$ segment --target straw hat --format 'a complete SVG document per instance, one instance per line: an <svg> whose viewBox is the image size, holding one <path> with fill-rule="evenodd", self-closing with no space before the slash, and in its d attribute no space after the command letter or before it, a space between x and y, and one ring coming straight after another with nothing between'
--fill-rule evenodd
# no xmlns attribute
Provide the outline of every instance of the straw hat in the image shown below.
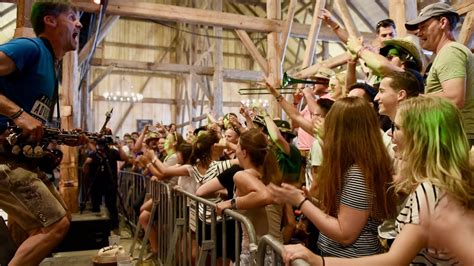
<svg viewBox="0 0 474 266"><path fill-rule="evenodd" d="M408 37L404 38L397 38L383 41L384 46L380 50L380 54L386 57L388 53L391 48L395 48L400 51L404 52L413 57L413 60L415 63L418 71L422 71L423 63L421 59L421 54L420 49L419 49L417 44Z"/></svg>
<svg viewBox="0 0 474 266"><path fill-rule="evenodd" d="M144 142L147 143L151 140L154 139L159 139L160 137L160 135L158 133L154 132L149 132L145 135Z"/></svg>

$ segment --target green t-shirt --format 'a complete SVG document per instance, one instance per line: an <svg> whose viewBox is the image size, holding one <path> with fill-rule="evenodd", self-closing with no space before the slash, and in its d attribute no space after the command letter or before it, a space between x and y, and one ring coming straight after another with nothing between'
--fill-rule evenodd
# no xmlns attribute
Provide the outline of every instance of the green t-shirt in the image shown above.
<svg viewBox="0 0 474 266"><path fill-rule="evenodd" d="M474 139L474 56L466 46L456 42L451 42L443 47L436 56L426 81L425 93L430 93L438 91L442 89L441 83L448 80L456 78L466 78L465 102L464 107L460 110L462 115L464 126L469 139Z"/></svg>
<svg viewBox="0 0 474 266"><path fill-rule="evenodd" d="M275 151L278 163L283 176L283 180L292 181L297 181L299 180L302 163L301 154L297 148L294 144L290 144L290 151L289 156L279 149L280 148L275 147Z"/></svg>

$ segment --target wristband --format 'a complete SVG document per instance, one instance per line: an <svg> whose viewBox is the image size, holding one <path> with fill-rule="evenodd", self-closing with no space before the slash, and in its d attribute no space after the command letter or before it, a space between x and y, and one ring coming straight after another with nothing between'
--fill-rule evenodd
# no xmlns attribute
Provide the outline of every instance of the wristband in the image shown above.
<svg viewBox="0 0 474 266"><path fill-rule="evenodd" d="M336 24L336 26L330 28L333 30L334 31L335 31L340 28L339 24Z"/></svg>
<svg viewBox="0 0 474 266"><path fill-rule="evenodd" d="M20 109L8 118L11 120L13 120L19 117L24 112L23 108L20 108Z"/></svg>
<svg viewBox="0 0 474 266"><path fill-rule="evenodd" d="M237 209L236 200L236 198L232 198L231 201L231 208L229 209L236 210Z"/></svg>
<svg viewBox="0 0 474 266"><path fill-rule="evenodd" d="M297 207L297 209L299 209L300 210L302 206L305 202L306 200L307 202L308 198L304 198L299 204Z"/></svg>

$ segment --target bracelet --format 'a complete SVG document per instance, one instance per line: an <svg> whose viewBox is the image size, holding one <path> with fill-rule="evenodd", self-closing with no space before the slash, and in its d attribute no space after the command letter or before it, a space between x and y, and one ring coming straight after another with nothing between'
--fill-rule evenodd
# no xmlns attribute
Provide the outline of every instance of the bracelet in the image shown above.
<svg viewBox="0 0 474 266"><path fill-rule="evenodd" d="M277 102L281 102L283 99L283 97L280 93L277 97L276 95L275 98Z"/></svg>
<svg viewBox="0 0 474 266"><path fill-rule="evenodd" d="M23 108L20 108L20 109L8 118L11 120L13 120L19 117L24 112Z"/></svg>
<svg viewBox="0 0 474 266"><path fill-rule="evenodd" d="M335 25L337 26L331 27L332 30L335 31L340 28L340 25L338 24Z"/></svg>
<svg viewBox="0 0 474 266"><path fill-rule="evenodd" d="M304 198L299 204L297 207L297 209L299 209L300 210L302 206L308 199L309 198Z"/></svg>
<svg viewBox="0 0 474 266"><path fill-rule="evenodd" d="M321 256L322 261L322 265L325 266L325 260L324 256Z"/></svg>

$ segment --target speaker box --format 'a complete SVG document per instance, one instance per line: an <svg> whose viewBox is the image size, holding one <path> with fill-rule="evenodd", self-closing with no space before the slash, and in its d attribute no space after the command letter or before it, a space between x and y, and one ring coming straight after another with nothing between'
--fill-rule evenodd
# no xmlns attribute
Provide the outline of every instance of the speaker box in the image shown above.
<svg viewBox="0 0 474 266"><path fill-rule="evenodd" d="M95 213L73 214L70 228L67 234L61 243L56 248L53 252L62 252L71 251L88 250L99 249L108 245L108 237L110 234L110 218L103 212L99 213Z"/></svg>

